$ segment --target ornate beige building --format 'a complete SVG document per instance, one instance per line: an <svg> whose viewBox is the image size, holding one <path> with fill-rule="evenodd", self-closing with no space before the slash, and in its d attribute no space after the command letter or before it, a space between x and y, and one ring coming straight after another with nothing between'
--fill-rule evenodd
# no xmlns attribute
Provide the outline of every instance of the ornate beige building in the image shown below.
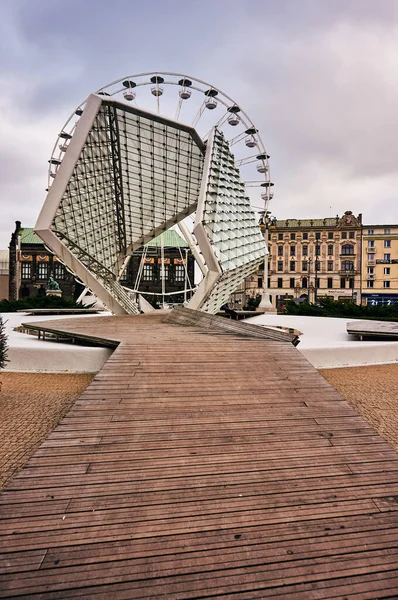
<svg viewBox="0 0 398 600"><path fill-rule="evenodd" d="M335 300L360 302L361 294L362 232L362 215L354 216L351 211L346 211L342 217L318 219L302 219L270 220L268 234L269 242L269 269L268 286L273 305L290 298L304 298L314 302L321 297L329 297ZM237 308L243 307L251 296L261 293L262 277L263 272L260 268L256 273L246 279L244 286L231 297L231 305Z"/></svg>
<svg viewBox="0 0 398 600"><path fill-rule="evenodd" d="M288 297L309 299L313 303L319 298L327 296L336 300L350 300L359 302L361 285L361 249L362 215L354 216L349 210L341 217L318 219L302 219L272 220L269 227L270 265L269 276L270 293L273 298L273 304L278 300Z"/></svg>

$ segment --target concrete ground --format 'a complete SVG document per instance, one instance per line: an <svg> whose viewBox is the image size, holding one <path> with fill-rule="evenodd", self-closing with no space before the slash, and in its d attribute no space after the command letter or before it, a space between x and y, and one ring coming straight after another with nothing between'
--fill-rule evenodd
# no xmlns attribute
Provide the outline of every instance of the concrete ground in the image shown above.
<svg viewBox="0 0 398 600"><path fill-rule="evenodd" d="M99 319L110 314L105 312L97 315L88 314L83 317L74 315L29 316L24 313L6 313L0 314L6 327L6 334L8 338L8 361L5 371L26 372L97 373L113 351L108 348L83 346L39 340L35 335L30 335L14 331L14 327L18 327L23 323L35 323L35 322L74 318Z"/></svg>
<svg viewBox="0 0 398 600"><path fill-rule="evenodd" d="M393 363L398 363L398 341L376 341L370 340L360 341L358 337L348 334L346 330L346 322L355 322L361 320L338 318L264 314L248 319L247 322L258 325L281 326L295 329L301 332L298 349L316 369L323 369Z"/></svg>

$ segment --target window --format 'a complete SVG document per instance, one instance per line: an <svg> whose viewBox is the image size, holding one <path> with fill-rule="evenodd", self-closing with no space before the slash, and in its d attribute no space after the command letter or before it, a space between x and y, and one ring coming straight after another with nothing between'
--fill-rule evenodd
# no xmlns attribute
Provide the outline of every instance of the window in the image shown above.
<svg viewBox="0 0 398 600"><path fill-rule="evenodd" d="M390 228L385 228L384 230L384 234L389 234L391 233Z"/></svg>
<svg viewBox="0 0 398 600"><path fill-rule="evenodd" d="M294 278L290 278L290 288L294 288L295 286L295 280Z"/></svg>
<svg viewBox="0 0 398 600"><path fill-rule="evenodd" d="M384 260L389 261L391 260L391 255L390 253L386 253L385 255L384 253Z"/></svg>
<svg viewBox="0 0 398 600"><path fill-rule="evenodd" d="M374 273L374 267L369 267L367 268L367 272L369 275L373 275Z"/></svg>
<svg viewBox="0 0 398 600"><path fill-rule="evenodd" d="M42 280L48 279L48 264L46 263L38 263L38 279L44 279Z"/></svg>
<svg viewBox="0 0 398 600"><path fill-rule="evenodd" d="M54 266L54 275L55 279L64 279L65 277L65 269L64 265L58 262L56 262Z"/></svg>
<svg viewBox="0 0 398 600"><path fill-rule="evenodd" d="M315 286L318 290L320 287L320 280L319 278L315 278Z"/></svg>
<svg viewBox="0 0 398 600"><path fill-rule="evenodd" d="M349 238L351 239L355 239L355 233L354 231L350 231L349 234Z"/></svg>
<svg viewBox="0 0 398 600"><path fill-rule="evenodd" d="M295 256L295 246L290 246L290 254L291 256Z"/></svg>
<svg viewBox="0 0 398 600"><path fill-rule="evenodd" d="M303 261L302 262L302 271L307 271L308 269L308 262L309 261L305 260Z"/></svg>
<svg viewBox="0 0 398 600"><path fill-rule="evenodd" d="M320 240L321 238L321 234L320 232L316 232L315 234L315 238L316 240Z"/></svg>
<svg viewBox="0 0 398 600"><path fill-rule="evenodd" d="M354 270L354 263L351 261L342 261L341 266L341 270L345 271L349 271Z"/></svg>
<svg viewBox="0 0 398 600"><path fill-rule="evenodd" d="M333 239L334 237L334 236L333 232L328 232L328 239Z"/></svg>
<svg viewBox="0 0 398 600"><path fill-rule="evenodd" d="M308 232L303 232L303 240L308 240Z"/></svg>
<svg viewBox="0 0 398 600"><path fill-rule="evenodd" d="M184 281L185 277L185 269L183 265L176 265L175 268L175 282L180 282Z"/></svg>
<svg viewBox="0 0 398 600"><path fill-rule="evenodd" d="M333 251L334 247L333 245L328 245L328 255L333 255Z"/></svg>
<svg viewBox="0 0 398 600"><path fill-rule="evenodd" d="M302 252L303 256L307 256L308 254L308 245L307 247L306 245L302 247Z"/></svg>
<svg viewBox="0 0 398 600"><path fill-rule="evenodd" d="M169 265L159 265L159 269L160 279L163 280L163 279L165 280L169 279Z"/></svg>
<svg viewBox="0 0 398 600"><path fill-rule="evenodd" d="M327 270L329 271L333 271L333 261L328 261L327 264Z"/></svg>
<svg viewBox="0 0 398 600"><path fill-rule="evenodd" d="M278 256L283 256L283 246L278 246Z"/></svg>
<svg viewBox="0 0 398 600"><path fill-rule="evenodd" d="M341 250L342 255L354 255L354 246L351 244L344 244L342 247L342 252Z"/></svg>
<svg viewBox="0 0 398 600"><path fill-rule="evenodd" d="M278 240L283 240L283 233L278 233Z"/></svg>
<svg viewBox="0 0 398 600"><path fill-rule="evenodd" d="M384 240L384 248L391 248L391 240Z"/></svg>
<svg viewBox="0 0 398 600"><path fill-rule="evenodd" d="M390 271L391 271L390 267L385 267L384 270L384 275L390 275Z"/></svg>
<svg viewBox="0 0 398 600"><path fill-rule="evenodd" d="M307 288L308 286L308 282L307 277L303 277L302 280L302 288Z"/></svg>
<svg viewBox="0 0 398 600"><path fill-rule="evenodd" d="M334 288L333 287L333 279L334 278L331 277L327 278L327 287L330 289Z"/></svg>
<svg viewBox="0 0 398 600"><path fill-rule="evenodd" d="M290 263L289 267L290 271L295 271L295 261L293 260L294 261L290 261Z"/></svg>
<svg viewBox="0 0 398 600"><path fill-rule="evenodd" d="M283 288L283 282L282 278L278 278L277 281L277 287L279 288Z"/></svg>
<svg viewBox="0 0 398 600"><path fill-rule="evenodd" d="M375 244L375 241L373 240L368 240L368 247L373 248L374 248Z"/></svg>
<svg viewBox="0 0 398 600"><path fill-rule="evenodd" d="M257 287L261 289L263 286L263 278L261 277L258 278Z"/></svg>
<svg viewBox="0 0 398 600"><path fill-rule="evenodd" d="M320 261L315 261L315 269L316 273L318 271L320 271L321 265L320 266Z"/></svg>
<svg viewBox="0 0 398 600"><path fill-rule="evenodd" d="M374 229L368 229L368 235L374 235Z"/></svg>
<svg viewBox="0 0 398 600"><path fill-rule="evenodd" d="M349 281L349 288L352 289L354 288L354 278L350 278Z"/></svg>
<svg viewBox="0 0 398 600"><path fill-rule="evenodd" d="M383 287L386 288L390 288L390 281L384 281L383 283Z"/></svg>
<svg viewBox="0 0 398 600"><path fill-rule="evenodd" d="M290 240L295 240L296 238L296 234L294 233L290 233Z"/></svg>
<svg viewBox="0 0 398 600"><path fill-rule="evenodd" d="M31 263L27 262L22 262L21 278L24 279L30 279L31 277Z"/></svg>
<svg viewBox="0 0 398 600"><path fill-rule="evenodd" d="M283 271L283 261L278 261L277 266L277 270L279 271Z"/></svg>
<svg viewBox="0 0 398 600"><path fill-rule="evenodd" d="M315 248L315 255L318 256L319 256L321 252L321 248L320 245L316 245Z"/></svg>
<svg viewBox="0 0 398 600"><path fill-rule="evenodd" d="M347 239L347 233L345 230L341 235L342 239Z"/></svg>
<svg viewBox="0 0 398 600"><path fill-rule="evenodd" d="M149 264L150 265L144 265L143 268L143 280L148 281L154 280L153 279L153 265Z"/></svg>
<svg viewBox="0 0 398 600"><path fill-rule="evenodd" d="M368 280L367 283L367 287L369 288L373 288L374 286L374 280Z"/></svg>
<svg viewBox="0 0 398 600"><path fill-rule="evenodd" d="M340 288L344 289L346 286L346 281L345 277L341 277L340 280Z"/></svg>

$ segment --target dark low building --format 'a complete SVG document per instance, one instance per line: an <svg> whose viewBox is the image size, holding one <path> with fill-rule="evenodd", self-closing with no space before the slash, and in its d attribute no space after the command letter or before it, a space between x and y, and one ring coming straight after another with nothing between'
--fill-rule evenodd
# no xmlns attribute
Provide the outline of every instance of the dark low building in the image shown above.
<svg viewBox="0 0 398 600"><path fill-rule="evenodd" d="M132 256L121 281L122 285L141 292L148 301L152 303L156 300L160 303L162 302L162 291L165 292L164 299L167 304L179 304L190 298L193 292L187 291L184 295L184 289L188 290L194 287L194 258L185 240L175 231L171 229L166 231L135 252ZM162 275L162 265L164 270Z"/></svg>
<svg viewBox="0 0 398 600"><path fill-rule="evenodd" d="M50 275L58 282L64 298L73 300L80 291L81 286L77 284L74 277L56 257L45 246L42 241L34 232L33 228L21 228L21 221L16 221L16 228L11 237L9 248L9 300L15 300L37 295L45 296Z"/></svg>

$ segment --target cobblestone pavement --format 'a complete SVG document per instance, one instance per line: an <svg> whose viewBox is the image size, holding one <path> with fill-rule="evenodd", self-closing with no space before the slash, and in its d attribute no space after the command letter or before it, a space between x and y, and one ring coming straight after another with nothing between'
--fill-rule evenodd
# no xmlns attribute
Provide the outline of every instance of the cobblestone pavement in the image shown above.
<svg viewBox="0 0 398 600"><path fill-rule="evenodd" d="M383 365L319 370L325 378L378 432L398 452L398 363L397 364Z"/></svg>
<svg viewBox="0 0 398 600"><path fill-rule="evenodd" d="M54 428L80 394L92 380L93 375L82 375L31 373L20 373L2 372L0 376L2 387L0 393L0 489L6 482L18 469L22 467L40 444Z"/></svg>

